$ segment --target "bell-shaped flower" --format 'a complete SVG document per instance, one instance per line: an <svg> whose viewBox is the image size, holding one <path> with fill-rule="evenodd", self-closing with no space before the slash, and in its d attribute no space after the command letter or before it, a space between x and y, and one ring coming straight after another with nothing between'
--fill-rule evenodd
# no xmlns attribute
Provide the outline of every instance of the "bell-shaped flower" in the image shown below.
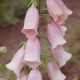
<svg viewBox="0 0 80 80"><path fill-rule="evenodd" d="M19 49L11 61L11 62L6 65L7 68L13 71L16 75L17 76L19 76L21 71L24 66L23 60L24 54L24 46L20 49Z"/></svg>
<svg viewBox="0 0 80 80"><path fill-rule="evenodd" d="M65 26L61 26L55 23L58 27L58 29L63 37L65 36L65 31L66 33L67 29Z"/></svg>
<svg viewBox="0 0 80 80"><path fill-rule="evenodd" d="M63 36L65 36L65 31L66 33L67 29L65 26L60 26L62 27L58 27L61 29L62 35Z"/></svg>
<svg viewBox="0 0 80 80"><path fill-rule="evenodd" d="M63 46L58 46L54 49L52 49L52 53L56 61L58 62L59 66L60 67L61 67L66 64L66 62L70 59L72 55L64 50L62 47Z"/></svg>
<svg viewBox="0 0 80 80"><path fill-rule="evenodd" d="M28 80L28 78L27 74L21 72L19 77L17 77L17 80Z"/></svg>
<svg viewBox="0 0 80 80"><path fill-rule="evenodd" d="M39 23L39 14L37 9L33 3L32 5L28 10L26 14L24 22L24 26L22 30L22 34L23 32L25 34L27 38L32 39L35 37L37 37L35 36L39 33L37 31Z"/></svg>
<svg viewBox="0 0 80 80"><path fill-rule="evenodd" d="M33 39L28 39L27 44L26 42L25 53L24 60L23 60L29 67L33 68L37 68L41 62L40 61L40 43L38 39L39 38L35 38Z"/></svg>
<svg viewBox="0 0 80 80"><path fill-rule="evenodd" d="M65 14L66 16L67 14L67 16L72 14L72 11L67 8L63 1L64 0L56 0L56 1L63 10Z"/></svg>
<svg viewBox="0 0 80 80"><path fill-rule="evenodd" d="M47 4L48 11L50 15L52 18L53 19L59 24L63 24L68 17L68 15L72 14L72 11L68 10L67 8L62 1L63 0L47 0L46 4Z"/></svg>
<svg viewBox="0 0 80 80"><path fill-rule="evenodd" d="M47 68L48 75L51 80L65 80L66 76L61 72L56 62L54 61L52 61L48 63Z"/></svg>
<svg viewBox="0 0 80 80"><path fill-rule="evenodd" d="M48 39L51 45L52 45L52 49L53 49L59 45L62 45L66 43L66 41L63 37L64 34L63 33L61 28L60 27L62 26L60 26L54 22L51 21L48 25L47 28L47 33Z"/></svg>
<svg viewBox="0 0 80 80"><path fill-rule="evenodd" d="M28 76L28 80L42 80L42 76L39 70L38 69L35 69L31 70Z"/></svg>

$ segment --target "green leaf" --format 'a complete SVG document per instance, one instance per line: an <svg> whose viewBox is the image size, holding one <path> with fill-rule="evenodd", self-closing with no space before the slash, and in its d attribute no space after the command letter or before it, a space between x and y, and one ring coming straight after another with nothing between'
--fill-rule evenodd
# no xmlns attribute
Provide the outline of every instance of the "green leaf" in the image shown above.
<svg viewBox="0 0 80 80"><path fill-rule="evenodd" d="M26 44L26 42L20 42L19 46L21 47L22 46Z"/></svg>
<svg viewBox="0 0 80 80"><path fill-rule="evenodd" d="M49 14L44 14L46 21L48 24L50 22L51 18Z"/></svg>
<svg viewBox="0 0 80 80"><path fill-rule="evenodd" d="M45 72L46 70L46 66L48 63L48 62L52 60L53 56L52 57L51 53L49 49L49 45L47 41L48 40L46 40L42 38L40 40L42 48L41 46L41 63L39 67L40 71ZM44 46L44 44L45 44L45 45Z"/></svg>
<svg viewBox="0 0 80 80"><path fill-rule="evenodd" d="M38 5L39 0L31 0L31 3L35 5L35 6L39 6Z"/></svg>
<svg viewBox="0 0 80 80"><path fill-rule="evenodd" d="M29 73L31 70L32 69L28 66L24 66L23 70L21 70L25 73Z"/></svg>

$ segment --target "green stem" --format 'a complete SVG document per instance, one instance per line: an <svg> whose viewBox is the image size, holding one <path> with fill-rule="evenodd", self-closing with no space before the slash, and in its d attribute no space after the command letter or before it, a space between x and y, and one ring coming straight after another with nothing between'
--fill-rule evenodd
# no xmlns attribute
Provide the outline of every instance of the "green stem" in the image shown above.
<svg viewBox="0 0 80 80"><path fill-rule="evenodd" d="M39 13L40 15L41 4L41 0L39 0L39 6L38 4Z"/></svg>
<svg viewBox="0 0 80 80"><path fill-rule="evenodd" d="M38 8L39 14L40 16L41 4L41 0L39 0L38 4ZM38 33L40 30L40 28L38 28Z"/></svg>

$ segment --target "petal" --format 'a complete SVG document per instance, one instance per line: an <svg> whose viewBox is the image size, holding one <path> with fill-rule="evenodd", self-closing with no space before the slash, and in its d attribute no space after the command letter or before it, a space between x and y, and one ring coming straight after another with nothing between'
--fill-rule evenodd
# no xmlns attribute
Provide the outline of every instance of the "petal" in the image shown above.
<svg viewBox="0 0 80 80"><path fill-rule="evenodd" d="M66 43L66 39L65 41L62 34L62 30L58 27L62 27L58 25L54 22L50 22L52 23L49 23L47 27L47 31L48 39L51 45L52 45L52 49L53 49L59 45L62 45Z"/></svg>
<svg viewBox="0 0 80 80"><path fill-rule="evenodd" d="M37 30L39 23L39 14L37 9L33 4L28 10L26 14L24 22L24 26L22 30L22 34L23 32L25 34L27 38L32 39L35 37L36 37L37 33L38 34Z"/></svg>
<svg viewBox="0 0 80 80"><path fill-rule="evenodd" d="M56 48L52 50L52 53L56 61L58 62L59 66L60 67L61 67L66 64L66 62L70 59L72 55L70 53L63 51L65 50L61 47L63 46L57 46Z"/></svg>
<svg viewBox="0 0 80 80"><path fill-rule="evenodd" d="M25 52L24 61L29 67L33 68L37 68L39 66L40 62L40 43L38 39L36 38L35 38L31 40L29 38L28 40L25 48Z"/></svg>
<svg viewBox="0 0 80 80"><path fill-rule="evenodd" d="M47 68L48 76L49 76L51 80L65 80L66 76L62 73L57 65L58 64L54 61L52 61L48 63Z"/></svg>
<svg viewBox="0 0 80 80"><path fill-rule="evenodd" d="M64 37L66 30L67 32L67 28L64 26L59 27L61 28L62 34Z"/></svg>
<svg viewBox="0 0 80 80"><path fill-rule="evenodd" d="M24 55L24 46L20 49L19 49L11 61L11 62L6 65L7 68L13 71L16 75L17 76L21 75L20 74L20 70L21 71L24 65L24 63L22 62Z"/></svg>
<svg viewBox="0 0 80 80"><path fill-rule="evenodd" d="M56 1L62 10L63 10L64 14L63 23L65 23L65 21L68 17L68 16L72 14L72 11L67 8L65 4L64 4L62 0L56 0Z"/></svg>
<svg viewBox="0 0 80 80"><path fill-rule="evenodd" d="M35 69L31 70L28 76L28 80L42 80L42 76L39 70L38 69Z"/></svg>
<svg viewBox="0 0 80 80"><path fill-rule="evenodd" d="M52 18L56 21L61 21L62 19L63 13L61 9L59 7L55 0L47 0L47 2L46 2L49 13Z"/></svg>
<svg viewBox="0 0 80 80"><path fill-rule="evenodd" d="M17 80L28 80L28 78L27 74L23 73L21 73L19 77L18 76Z"/></svg>
<svg viewBox="0 0 80 80"><path fill-rule="evenodd" d="M60 24L60 25L65 23L65 21L68 17L68 16L72 14L72 11L68 9L65 5L62 0L47 0L46 4L47 4L48 11L53 20L59 24Z"/></svg>
<svg viewBox="0 0 80 80"><path fill-rule="evenodd" d="M63 1L64 0L56 0L57 2L63 10L63 11L69 15L73 14L72 13L72 11L67 8Z"/></svg>

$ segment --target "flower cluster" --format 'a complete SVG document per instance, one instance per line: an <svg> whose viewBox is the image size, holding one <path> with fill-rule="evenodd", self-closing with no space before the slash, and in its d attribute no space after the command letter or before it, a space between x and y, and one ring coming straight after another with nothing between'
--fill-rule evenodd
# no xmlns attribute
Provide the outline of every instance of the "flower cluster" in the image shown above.
<svg viewBox="0 0 80 80"><path fill-rule="evenodd" d="M72 11L68 9L65 5L62 0L47 0L46 4L47 2L47 5L48 11L51 17L51 20L47 26L47 33L48 39L51 45L51 49L50 47L53 56L54 58L54 60L53 60L47 64L47 71L49 76L51 80L65 80L66 77L60 70L61 67L66 64L66 62L70 59L72 55L69 53L68 53L62 48L65 43L67 42L64 38L65 33L67 29L65 26L62 25L66 22L65 21L68 17L68 16L72 14Z"/></svg>
<svg viewBox="0 0 80 80"><path fill-rule="evenodd" d="M9 64L6 65L7 68L11 70L16 74L17 78L17 80L42 80L42 77L40 72L38 68L41 63L40 56L40 42L38 38L37 37L38 33L39 19L39 14L38 10L34 4L32 4L28 10L26 14L24 22L24 26L22 30L21 30L22 32L28 39L25 45L22 46L17 52ZM63 47L63 46L67 41L63 38L67 29L63 24L65 23L65 21L68 17L68 16L72 14L72 11L68 9L65 5L62 0L46 0L46 4L47 4L48 11L51 17L51 19L47 26L47 32L48 40L51 45L50 49L54 58L54 60L50 61L47 65L47 71L49 76L51 80L63 80L67 77L60 71L60 69L71 57L71 54L66 52L65 51L62 47ZM29 73L30 74L26 74L21 70L23 69L25 65L29 66L31 70Z"/></svg>

